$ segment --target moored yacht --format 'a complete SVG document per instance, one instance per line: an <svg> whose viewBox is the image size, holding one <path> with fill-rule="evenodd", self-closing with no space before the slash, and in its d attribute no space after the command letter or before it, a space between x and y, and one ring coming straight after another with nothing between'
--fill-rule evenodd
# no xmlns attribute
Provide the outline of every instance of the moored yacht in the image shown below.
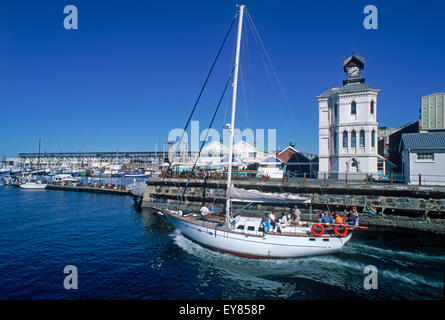
<svg viewBox="0 0 445 320"><path fill-rule="evenodd" d="M23 189L35 189L33 190L40 189L45 189L47 185L47 184L41 182L41 181L34 178L31 178L27 180L27 181L20 184L19 187Z"/></svg>

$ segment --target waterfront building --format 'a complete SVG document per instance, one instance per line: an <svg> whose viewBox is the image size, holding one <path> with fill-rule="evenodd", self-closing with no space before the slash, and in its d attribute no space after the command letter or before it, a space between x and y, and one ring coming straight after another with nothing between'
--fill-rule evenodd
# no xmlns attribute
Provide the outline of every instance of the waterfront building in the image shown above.
<svg viewBox="0 0 445 320"><path fill-rule="evenodd" d="M270 154L257 148L246 142L241 140L234 144L233 149L233 157L237 159L241 164L246 165L257 163L260 163L270 156ZM213 141L203 147L199 161L199 163L206 164L208 165L221 163L228 154L229 152L228 147L224 145L218 141Z"/></svg>
<svg viewBox="0 0 445 320"><path fill-rule="evenodd" d="M402 135L406 133L419 133L420 120L417 120L404 125L399 128L378 127L378 153L381 157L378 163L378 169L388 175L394 174L394 178L397 180L403 180L401 176L402 170L402 157L399 148Z"/></svg>
<svg viewBox="0 0 445 320"><path fill-rule="evenodd" d="M445 185L445 132L436 132L432 133L415 133L403 134L400 145L400 151L402 155L402 166L404 179L405 183L417 185L419 184L426 185Z"/></svg>
<svg viewBox="0 0 445 320"><path fill-rule="evenodd" d="M434 93L429 95L421 97L421 129L424 131L445 131L445 93Z"/></svg>
<svg viewBox="0 0 445 320"><path fill-rule="evenodd" d="M291 176L302 177L306 174L306 178L316 178L318 170L318 155L304 152L302 152L294 148L295 144L291 142L288 147L281 151L277 154L277 158L284 162L286 168L286 172Z"/></svg>
<svg viewBox="0 0 445 320"><path fill-rule="evenodd" d="M361 77L365 59L355 54L344 60L343 67L346 77L342 87L332 88L317 97L319 105L319 169L318 178L330 177L336 179L343 179L347 173L349 179L355 179L364 180L366 175L378 175L377 165L378 161L377 144L378 139L377 100L380 90L371 87L365 83L365 79Z"/></svg>

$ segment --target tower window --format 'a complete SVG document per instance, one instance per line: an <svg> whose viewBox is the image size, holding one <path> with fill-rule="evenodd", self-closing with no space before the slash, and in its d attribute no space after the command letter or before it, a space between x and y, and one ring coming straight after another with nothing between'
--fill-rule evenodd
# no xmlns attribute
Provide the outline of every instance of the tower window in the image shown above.
<svg viewBox="0 0 445 320"><path fill-rule="evenodd" d="M351 104L351 114L356 115L356 103L354 100Z"/></svg>
<svg viewBox="0 0 445 320"><path fill-rule="evenodd" d="M351 130L351 147L356 147L356 133L354 129L352 132Z"/></svg>
<svg viewBox="0 0 445 320"><path fill-rule="evenodd" d="M371 137L371 146L374 147L375 147L375 130L372 130Z"/></svg>
<svg viewBox="0 0 445 320"><path fill-rule="evenodd" d="M345 130L343 133L343 147L348 147L348 132Z"/></svg>
<svg viewBox="0 0 445 320"><path fill-rule="evenodd" d="M373 101L371 101L370 106L370 114L374 114L374 112L375 102Z"/></svg>
<svg viewBox="0 0 445 320"><path fill-rule="evenodd" d="M337 118L338 105L336 103L334 106L334 117Z"/></svg>
<svg viewBox="0 0 445 320"><path fill-rule="evenodd" d="M365 145L365 134L364 130L361 130L360 133L360 147L364 147Z"/></svg>

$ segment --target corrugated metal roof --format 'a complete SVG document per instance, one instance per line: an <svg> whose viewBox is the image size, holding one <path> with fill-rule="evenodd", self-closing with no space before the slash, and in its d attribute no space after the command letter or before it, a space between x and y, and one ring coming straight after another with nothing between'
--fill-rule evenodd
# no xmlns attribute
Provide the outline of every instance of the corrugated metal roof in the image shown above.
<svg viewBox="0 0 445 320"><path fill-rule="evenodd" d="M429 150L436 149L445 149L445 132L437 132L433 133L411 133L403 134L401 143L402 143L404 149Z"/></svg>

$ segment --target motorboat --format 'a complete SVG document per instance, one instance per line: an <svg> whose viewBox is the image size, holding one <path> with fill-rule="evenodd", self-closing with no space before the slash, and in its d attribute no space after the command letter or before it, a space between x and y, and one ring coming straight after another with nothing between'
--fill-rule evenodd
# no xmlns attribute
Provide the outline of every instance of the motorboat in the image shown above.
<svg viewBox="0 0 445 320"><path fill-rule="evenodd" d="M61 185L69 185L76 186L80 184L81 184L81 179L76 177L74 177L69 174L57 174L52 177L52 181L50 181L54 184Z"/></svg>

